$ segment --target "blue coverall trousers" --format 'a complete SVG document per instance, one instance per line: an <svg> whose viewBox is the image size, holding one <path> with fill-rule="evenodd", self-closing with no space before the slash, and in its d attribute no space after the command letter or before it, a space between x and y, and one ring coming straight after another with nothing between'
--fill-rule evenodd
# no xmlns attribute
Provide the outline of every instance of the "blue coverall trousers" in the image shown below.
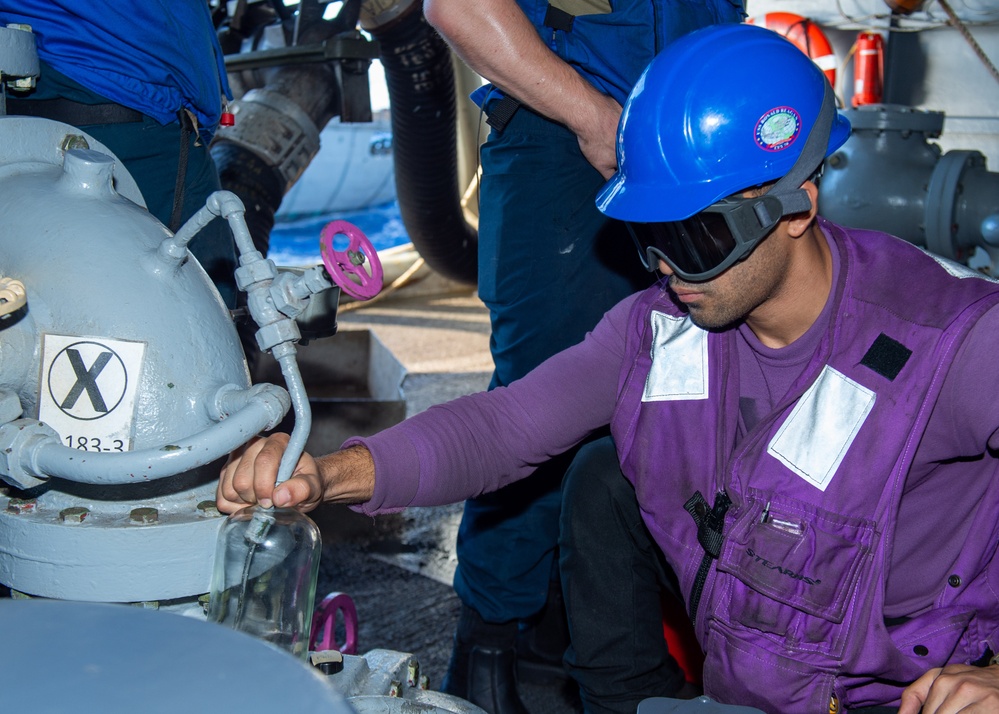
<svg viewBox="0 0 999 714"><path fill-rule="evenodd" d="M651 275L643 269L624 224L606 219L595 207L596 194L606 181L584 158L573 133L521 106L502 132L493 131L481 151L482 172L479 232L479 295L491 313L491 349L495 367L491 387L508 385L554 354L581 341L607 310L626 296L651 283ZM462 602L477 611L489 623L528 619L543 609L553 574L553 558L558 540L561 480L572 454L543 465L533 476L494 493L467 501L457 540L458 565L453 585Z"/></svg>

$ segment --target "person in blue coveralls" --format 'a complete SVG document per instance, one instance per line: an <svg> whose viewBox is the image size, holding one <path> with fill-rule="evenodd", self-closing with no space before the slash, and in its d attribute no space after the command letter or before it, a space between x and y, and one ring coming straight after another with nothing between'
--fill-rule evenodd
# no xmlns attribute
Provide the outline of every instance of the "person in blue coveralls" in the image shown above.
<svg viewBox="0 0 999 714"><path fill-rule="evenodd" d="M111 149L136 181L150 212L173 231L204 205L207 196L220 188L219 175L207 148L222 114L223 98L231 98L221 53L207 0L148 0L136 3L66 0L0 0L0 22L30 25L35 35L41 69L35 90L25 93L8 93L7 114L44 117L78 127ZM235 247L226 222L216 220L203 229L189 246L231 309L236 304Z"/></svg>
<svg viewBox="0 0 999 714"><path fill-rule="evenodd" d="M706 25L741 21L745 15L741 0L654 1L620 0L424 0L426 18L470 67L491 82L472 96L487 114L492 130L481 152L478 289L491 317L491 350L495 368L490 387L508 385L560 350L578 342L615 303L650 281L618 247L629 239L621 223L607 219L595 207L595 194L616 169L615 134L625 98L654 56L674 39ZM553 566L558 536L562 478L572 453L547 463L534 478L466 502L457 542L458 564L453 584L462 604L444 690L470 700L493 714L520 714L526 710L516 691L515 673L518 663L548 664L547 672L561 673L561 658L566 642L559 634L563 606Z"/></svg>

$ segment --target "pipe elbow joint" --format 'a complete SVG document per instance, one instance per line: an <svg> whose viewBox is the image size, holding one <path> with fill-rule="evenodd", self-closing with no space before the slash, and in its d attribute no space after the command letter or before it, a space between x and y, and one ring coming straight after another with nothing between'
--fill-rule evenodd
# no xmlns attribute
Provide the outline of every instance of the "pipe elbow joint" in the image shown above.
<svg viewBox="0 0 999 714"><path fill-rule="evenodd" d="M288 392L284 389L272 384L255 385L252 389L260 389L255 396L263 406L268 415L268 423L265 430L270 430L276 427L290 410L293 403Z"/></svg>
<svg viewBox="0 0 999 714"><path fill-rule="evenodd" d="M267 420L265 430L270 430L278 425L291 408L291 397L285 389L269 383L262 383L244 389L230 383L218 389L212 399L207 400L209 416L215 421L221 421L253 403L259 404Z"/></svg>
<svg viewBox="0 0 999 714"><path fill-rule="evenodd" d="M60 438L56 431L42 422L32 419L20 419L0 426L0 478L16 488L27 489L44 484L49 477L37 466L37 455L41 447L51 444L60 445Z"/></svg>
<svg viewBox="0 0 999 714"><path fill-rule="evenodd" d="M213 213L228 220L232 215L245 213L245 207L241 200L231 191L224 190L220 190L211 194L207 199L206 204Z"/></svg>

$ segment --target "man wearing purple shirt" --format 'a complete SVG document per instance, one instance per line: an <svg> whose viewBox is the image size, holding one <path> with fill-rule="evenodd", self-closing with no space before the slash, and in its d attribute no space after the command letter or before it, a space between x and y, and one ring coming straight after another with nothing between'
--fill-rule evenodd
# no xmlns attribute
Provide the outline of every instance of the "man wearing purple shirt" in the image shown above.
<svg viewBox="0 0 999 714"><path fill-rule="evenodd" d="M661 694L656 679L666 655L657 626L660 585L678 587L705 655L704 691L717 701L788 714L831 711L943 714L999 711L998 616L999 417L994 360L999 323L999 284L884 234L842 228L816 216L816 171L850 134L820 71L788 42L758 27L734 25L707 28L682 39L652 62L626 104L618 136L618 170L597 199L603 213L629 222L643 262L664 275L659 285L618 303L584 340L507 387L437 406L371 438L349 440L341 451L316 459L304 454L292 479L273 488L285 435L253 442L225 466L218 492L219 509L230 511L250 503L310 508L322 501L353 503L370 514L461 500L529 476L535 466L610 423L614 452L598 441L566 478L560 549L572 645L566 659L589 712L633 712L641 699ZM733 72L745 57L754 57L751 74Z"/></svg>

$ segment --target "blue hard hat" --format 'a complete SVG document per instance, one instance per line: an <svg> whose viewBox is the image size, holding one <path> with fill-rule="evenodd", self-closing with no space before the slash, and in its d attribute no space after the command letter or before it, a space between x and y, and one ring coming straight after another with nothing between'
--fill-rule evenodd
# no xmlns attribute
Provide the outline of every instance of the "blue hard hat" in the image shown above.
<svg viewBox="0 0 999 714"><path fill-rule="evenodd" d="M675 41L649 64L626 102L618 130L617 143L618 170L597 195L597 208L610 217L638 223L683 220L731 194L786 176L798 160L810 130L818 118L828 83L821 70L791 42L765 28L744 24L723 24L700 29ZM850 135L850 123L836 111L827 142L826 157L843 144ZM822 164L819 158L809 173Z"/></svg>

